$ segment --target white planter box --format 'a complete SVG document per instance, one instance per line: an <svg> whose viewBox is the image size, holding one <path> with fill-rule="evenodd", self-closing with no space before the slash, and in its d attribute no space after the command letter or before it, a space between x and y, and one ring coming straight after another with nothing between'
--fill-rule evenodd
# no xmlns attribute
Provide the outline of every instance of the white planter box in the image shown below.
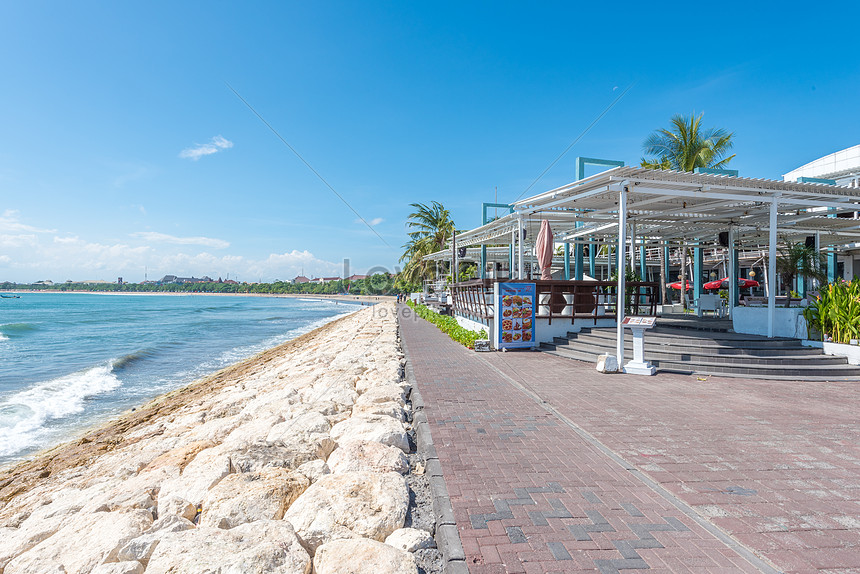
<svg viewBox="0 0 860 574"><path fill-rule="evenodd" d="M749 307L739 306L732 309L733 330L738 333L768 336L768 307ZM773 335L777 337L788 337L802 339L808 338L806 322L802 314L803 309L795 307L776 307L774 315L774 330Z"/></svg>
<svg viewBox="0 0 860 574"><path fill-rule="evenodd" d="M841 344L842 343L824 342L823 345L823 350L825 354L830 355L847 357L848 363L854 365L860 365L860 346Z"/></svg>

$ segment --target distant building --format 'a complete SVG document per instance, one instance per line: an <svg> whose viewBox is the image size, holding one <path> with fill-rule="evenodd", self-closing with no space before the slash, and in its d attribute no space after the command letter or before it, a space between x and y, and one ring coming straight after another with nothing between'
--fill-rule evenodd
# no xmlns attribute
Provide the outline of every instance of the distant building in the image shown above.
<svg viewBox="0 0 860 574"><path fill-rule="evenodd" d="M173 275L166 275L158 282L161 284L168 284L175 283L173 284L205 283L214 282L211 278L207 276L203 276L202 278L188 277L180 277Z"/></svg>
<svg viewBox="0 0 860 574"><path fill-rule="evenodd" d="M784 181L789 182L799 181L805 178L814 179L822 179L835 181L837 185L855 188L860 188L860 144L852 147L833 153L810 162L784 175Z"/></svg>
<svg viewBox="0 0 860 574"><path fill-rule="evenodd" d="M833 182L837 185L853 188L860 188L860 144L855 146L827 155L808 163L784 175L784 182L829 183ZM860 274L860 244L855 243L846 245L840 248L837 256L836 277L848 280ZM860 219L860 211L840 211L836 217ZM814 209L812 211L822 211L826 208Z"/></svg>
<svg viewBox="0 0 860 574"><path fill-rule="evenodd" d="M300 275L293 279L293 283L300 284L308 283L312 280L302 275Z"/></svg>
<svg viewBox="0 0 860 574"><path fill-rule="evenodd" d="M323 277L321 278L316 279L312 282L323 284L338 281L340 280L340 277Z"/></svg>
<svg viewBox="0 0 860 574"><path fill-rule="evenodd" d="M355 281L362 280L367 278L367 275L361 275L355 274L348 277L347 280L351 281Z"/></svg>

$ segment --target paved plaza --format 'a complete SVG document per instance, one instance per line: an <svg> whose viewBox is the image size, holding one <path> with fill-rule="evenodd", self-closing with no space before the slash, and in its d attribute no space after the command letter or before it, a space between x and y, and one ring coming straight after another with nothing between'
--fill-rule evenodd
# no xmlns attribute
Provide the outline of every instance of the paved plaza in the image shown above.
<svg viewBox="0 0 860 574"><path fill-rule="evenodd" d="M655 376L601 375L591 365L538 352L476 353L464 348L400 305L402 338L421 393L470 573L615 572L833 572L860 572L860 383L772 381L665 374Z"/></svg>

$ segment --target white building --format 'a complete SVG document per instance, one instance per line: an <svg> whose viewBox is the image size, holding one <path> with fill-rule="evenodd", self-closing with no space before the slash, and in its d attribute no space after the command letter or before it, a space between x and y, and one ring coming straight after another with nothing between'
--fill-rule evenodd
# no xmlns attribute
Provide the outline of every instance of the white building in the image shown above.
<svg viewBox="0 0 860 574"><path fill-rule="evenodd" d="M860 187L860 144L820 158L804 165L784 175L784 181L789 182L800 181L804 178L817 179L827 179L835 181L837 185L856 188Z"/></svg>
<svg viewBox="0 0 860 574"><path fill-rule="evenodd" d="M833 153L810 162L784 175L784 182L829 183L834 181L836 185L854 188L860 188L860 144L852 147ZM856 275L860 274L860 244L852 243L839 250L838 261L838 275L844 279L849 280ZM851 217L858 219L860 212L841 212L838 217Z"/></svg>

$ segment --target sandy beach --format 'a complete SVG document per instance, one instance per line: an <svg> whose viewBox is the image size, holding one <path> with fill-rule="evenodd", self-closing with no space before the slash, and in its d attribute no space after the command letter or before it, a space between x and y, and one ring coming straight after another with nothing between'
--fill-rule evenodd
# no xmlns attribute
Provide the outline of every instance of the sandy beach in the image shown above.
<svg viewBox="0 0 860 574"><path fill-rule="evenodd" d="M0 471L0 573L41 572L198 572L210 562L223 572L235 560L239 571L282 572L336 572L339 561L361 554L408 572L417 572L415 555L432 547L432 525L415 528L409 510L410 453L408 395L392 304L384 303L351 314L130 411L76 439ZM80 544L81 535L96 541ZM414 542L397 544L404 536Z"/></svg>

